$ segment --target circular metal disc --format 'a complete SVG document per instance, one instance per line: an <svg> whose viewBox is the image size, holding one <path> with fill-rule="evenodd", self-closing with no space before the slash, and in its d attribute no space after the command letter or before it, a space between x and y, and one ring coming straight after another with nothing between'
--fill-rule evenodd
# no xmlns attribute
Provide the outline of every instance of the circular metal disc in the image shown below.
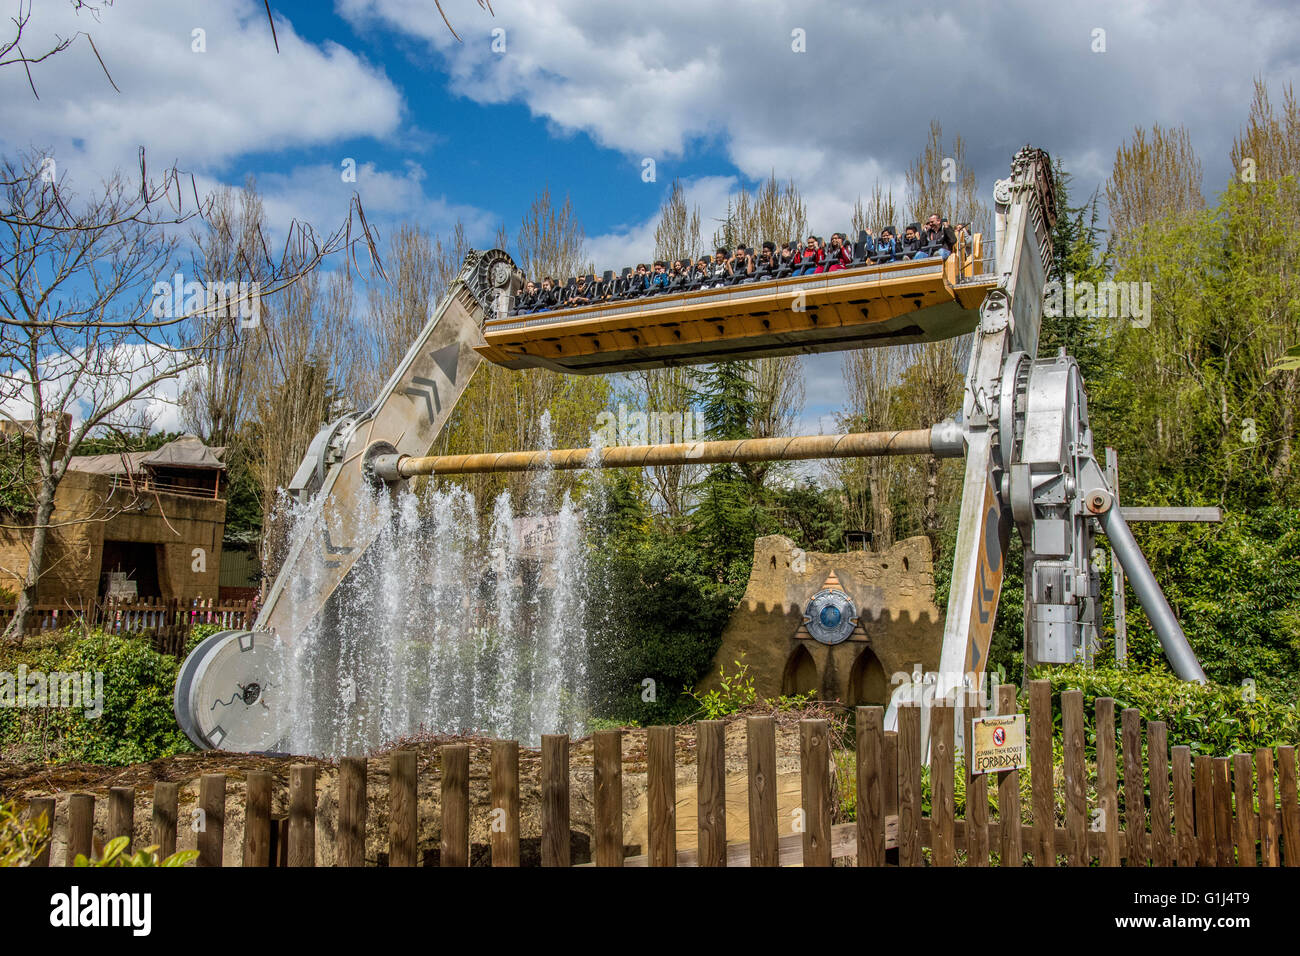
<svg viewBox="0 0 1300 956"><path fill-rule="evenodd" d="M857 624L857 612L852 602L844 591L832 589L824 589L813 596L806 607L805 616L809 619L806 625L810 634L819 642L830 645L838 644L848 639Z"/></svg>
<svg viewBox="0 0 1300 956"><path fill-rule="evenodd" d="M280 651L270 634L248 631L224 631L207 638L186 658L175 689L174 712L183 731L198 747L243 752L276 750L285 730L277 705L280 691Z"/></svg>

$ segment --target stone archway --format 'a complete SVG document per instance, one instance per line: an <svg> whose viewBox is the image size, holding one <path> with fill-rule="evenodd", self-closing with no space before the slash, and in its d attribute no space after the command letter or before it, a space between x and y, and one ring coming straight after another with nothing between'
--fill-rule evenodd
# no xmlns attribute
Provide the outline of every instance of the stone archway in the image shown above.
<svg viewBox="0 0 1300 956"><path fill-rule="evenodd" d="M817 668L812 656L806 647L801 643L795 647L788 658L783 672L781 692L783 696L811 693L820 694L820 683Z"/></svg>
<svg viewBox="0 0 1300 956"><path fill-rule="evenodd" d="M890 695L889 681L883 666L870 647L865 647L855 661L850 675L849 696L849 706L875 705L884 706L888 704Z"/></svg>

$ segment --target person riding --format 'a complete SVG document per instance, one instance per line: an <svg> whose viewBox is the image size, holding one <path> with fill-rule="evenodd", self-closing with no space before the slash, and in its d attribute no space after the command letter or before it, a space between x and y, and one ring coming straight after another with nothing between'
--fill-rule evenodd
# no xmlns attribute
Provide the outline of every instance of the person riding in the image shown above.
<svg viewBox="0 0 1300 956"><path fill-rule="evenodd" d="M794 272L795 276L812 274L820 269L824 256L824 252L819 246L817 237L813 235L808 235L806 243Z"/></svg>
<svg viewBox="0 0 1300 956"><path fill-rule="evenodd" d="M955 231L949 224L936 213L932 213L927 221L923 236L925 243L925 252L927 256L936 256L944 260L955 248L957 239Z"/></svg>

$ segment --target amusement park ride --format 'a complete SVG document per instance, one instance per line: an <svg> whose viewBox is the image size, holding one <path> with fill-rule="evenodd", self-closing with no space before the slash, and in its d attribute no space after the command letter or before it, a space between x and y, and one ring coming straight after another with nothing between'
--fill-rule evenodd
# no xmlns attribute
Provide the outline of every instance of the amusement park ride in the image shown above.
<svg viewBox="0 0 1300 956"><path fill-rule="evenodd" d="M1093 535L1103 530L1179 677L1204 682L1203 671L1131 533L1094 451L1084 387L1076 360L1065 354L1037 358L1054 214L1050 160L1044 151L1026 147L1013 158L1010 176L995 185L996 253L988 270L979 234L944 260L930 258L513 317L509 309L524 277L504 251L470 252L442 302L370 408L331 423L315 437L289 488L302 500L318 502L314 534L298 536L251 630L221 632L201 643L184 662L175 690L175 717L196 746L241 751L279 751L291 717L280 707L274 677L285 649L300 637L377 535L346 504L375 483L402 490L414 476L551 467L637 467L653 464L919 454L966 458L953 572L934 694L945 694L983 679L1013 521L1024 544L1026 664L1090 660L1097 637L1101 582L1093 561ZM425 457L476 369L483 359L513 369L536 367L582 374L938 340L974 332L960 419L913 431L479 455Z"/></svg>

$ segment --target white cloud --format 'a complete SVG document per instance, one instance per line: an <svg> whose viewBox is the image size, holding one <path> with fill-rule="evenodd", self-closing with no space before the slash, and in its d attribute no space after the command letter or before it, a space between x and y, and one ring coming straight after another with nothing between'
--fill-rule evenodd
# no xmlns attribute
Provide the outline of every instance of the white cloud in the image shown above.
<svg viewBox="0 0 1300 956"><path fill-rule="evenodd" d="M1207 186L1226 168L1227 146L1245 116L1255 75L1286 83L1297 78L1297 42L1292 9L1264 1L1228 6L1203 0L1175 5L1135 4L1113 0L1083 9L1016 0L967 16L941 8L906 5L792 4L779 0L734 5L662 0L646 12L614 10L601 1L500 6L494 17L470 8L453 17L464 43L457 43L423 0L335 0L338 11L359 27L380 23L426 42L445 58L455 92L481 103L521 102L563 132L584 132L596 142L636 157L672 158L697 141L719 141L744 177L794 176L814 212L839 218L856 193L869 191L876 177L895 183L924 140L931 117L941 119L949 136L961 132L985 190L1005 172L1013 151L1028 141L1047 148L1078 170L1078 186L1089 191L1108 172L1112 151L1136 124L1185 122L1206 158ZM1106 53L1093 53L1093 29L1106 29ZM493 52L491 30L505 29L506 52ZM806 53L793 53L791 32L805 31ZM1184 51L1213 48L1210 68Z"/></svg>
<svg viewBox="0 0 1300 956"><path fill-rule="evenodd" d="M245 154L393 134L402 116L402 97L384 73L335 43L316 45L305 41L283 17L276 22L280 51L276 54L263 5L253 0L132 0L105 9L98 23L73 13L70 3L40 2L24 35L30 46L49 36L89 29L120 93L112 89L84 38L68 50L32 68L40 100L33 98L23 72L11 66L0 73L0 103L4 103L0 143L6 151L49 148L78 183L90 185L115 168L135 169L137 147L144 145L152 166L178 164L182 169L215 172ZM206 52L192 52L194 29L203 29Z"/></svg>

